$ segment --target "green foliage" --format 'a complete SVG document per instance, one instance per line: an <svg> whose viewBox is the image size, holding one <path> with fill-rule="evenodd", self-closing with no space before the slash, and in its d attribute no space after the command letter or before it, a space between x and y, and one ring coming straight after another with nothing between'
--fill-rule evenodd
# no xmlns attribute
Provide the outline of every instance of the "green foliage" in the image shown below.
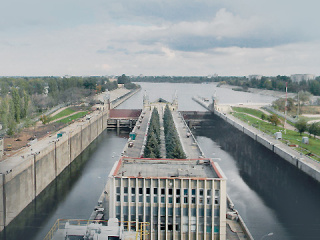
<svg viewBox="0 0 320 240"><path fill-rule="evenodd" d="M299 119L296 123L295 126L300 134L300 135L307 130L307 121L304 119L303 118Z"/></svg>
<svg viewBox="0 0 320 240"><path fill-rule="evenodd" d="M164 112L164 118L163 116L164 126L164 130L166 145L166 157L174 159L175 158L182 159L186 158L186 156L182 148L175 125L173 119L171 112L168 106L169 105L167 105Z"/></svg>
<svg viewBox="0 0 320 240"><path fill-rule="evenodd" d="M13 88L12 91L12 98L14 106L14 114L15 120L18 124L20 122L21 112L21 101L19 93L17 89L18 88Z"/></svg>
<svg viewBox="0 0 320 240"><path fill-rule="evenodd" d="M154 108L150 119L150 123L149 126L147 139L144 151L144 157L147 158L160 158L160 123L159 116L158 112L156 108Z"/></svg>
<svg viewBox="0 0 320 240"><path fill-rule="evenodd" d="M130 83L130 79L124 74L122 76L118 77L118 84L125 84Z"/></svg>
<svg viewBox="0 0 320 240"><path fill-rule="evenodd" d="M271 114L273 115L269 116L268 121L271 123L275 126L279 125L280 123L280 121L277 115L275 114Z"/></svg>
<svg viewBox="0 0 320 240"><path fill-rule="evenodd" d="M267 119L267 115L263 113L261 115L261 119L263 120Z"/></svg>
<svg viewBox="0 0 320 240"><path fill-rule="evenodd" d="M50 122L50 118L46 115L41 115L40 119L44 125L45 124L46 124Z"/></svg>
<svg viewBox="0 0 320 240"><path fill-rule="evenodd" d="M308 126L308 132L313 135L314 135L314 137L315 139L315 136L319 136L320 134L320 124L319 122L315 122L309 125Z"/></svg>

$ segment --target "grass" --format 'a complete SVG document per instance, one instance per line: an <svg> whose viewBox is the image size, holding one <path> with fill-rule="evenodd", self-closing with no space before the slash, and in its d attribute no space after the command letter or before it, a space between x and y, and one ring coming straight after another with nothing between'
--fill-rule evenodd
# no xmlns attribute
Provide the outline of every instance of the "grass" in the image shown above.
<svg viewBox="0 0 320 240"><path fill-rule="evenodd" d="M286 130L286 135L284 132L284 128L279 126L275 126L268 122L262 121L243 113L233 113L233 117L234 116L258 129L268 134L272 135L276 132L282 131L282 138L284 143L299 145L299 146L296 150L303 153L303 154L307 154L311 153L316 155L318 156L309 156L318 161L320 161L320 141L319 139L315 139L306 134L302 134L301 137L298 132L291 130ZM302 144L301 140L303 136L309 137L309 144Z"/></svg>
<svg viewBox="0 0 320 240"><path fill-rule="evenodd" d="M67 108L62 111L51 117L50 118L51 121L53 121L57 119L61 118L65 116L67 116L75 112L76 111L70 108Z"/></svg>
<svg viewBox="0 0 320 240"><path fill-rule="evenodd" d="M259 118L261 118L261 115L264 114L262 111L254 109L241 107L232 107L233 110L237 112L240 112L249 114L255 116Z"/></svg>
<svg viewBox="0 0 320 240"><path fill-rule="evenodd" d="M62 119L56 122L67 123L68 123L72 121L85 116L88 112L89 111L82 111L84 112L79 112L75 114Z"/></svg>

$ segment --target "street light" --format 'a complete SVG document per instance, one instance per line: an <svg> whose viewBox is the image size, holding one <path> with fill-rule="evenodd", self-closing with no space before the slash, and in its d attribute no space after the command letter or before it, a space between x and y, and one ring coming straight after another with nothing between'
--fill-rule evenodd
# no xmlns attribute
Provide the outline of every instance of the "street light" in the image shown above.
<svg viewBox="0 0 320 240"><path fill-rule="evenodd" d="M260 240L264 239L266 237L274 235L273 234L273 232L271 232L267 234L263 236L262 236Z"/></svg>

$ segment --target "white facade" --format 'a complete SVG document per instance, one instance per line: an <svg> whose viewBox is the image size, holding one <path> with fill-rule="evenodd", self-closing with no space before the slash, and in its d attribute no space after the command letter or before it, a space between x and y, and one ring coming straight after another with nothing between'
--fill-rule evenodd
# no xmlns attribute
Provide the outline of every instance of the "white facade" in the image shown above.
<svg viewBox="0 0 320 240"><path fill-rule="evenodd" d="M299 82L304 80L306 81L310 80L314 80L315 79L315 75L311 74L293 74L295 75L291 75L290 77L293 82Z"/></svg>
<svg viewBox="0 0 320 240"><path fill-rule="evenodd" d="M121 158L114 166L109 177L109 189L107 189L109 201L109 218L117 218L121 221L146 222L150 223L151 239L226 239L226 178L222 175L218 165L209 159L185 160L151 159L153 160ZM157 171L158 166L162 168L168 168L168 171ZM143 169L149 164L151 169ZM173 171L178 173L173 175Z"/></svg>

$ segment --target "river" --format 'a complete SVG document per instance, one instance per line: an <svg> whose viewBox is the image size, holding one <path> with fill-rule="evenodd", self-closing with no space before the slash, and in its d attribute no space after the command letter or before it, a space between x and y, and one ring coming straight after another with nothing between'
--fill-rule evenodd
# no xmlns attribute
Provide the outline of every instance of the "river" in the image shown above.
<svg viewBox="0 0 320 240"><path fill-rule="evenodd" d="M208 124L195 132L200 145L207 157L215 158L228 178L227 185L228 192L255 239L260 239L265 235L272 232L273 236L265 236L264 239L277 239L281 240L300 239L319 239L320 233L320 207L316 204L320 202L319 184L314 181L274 154L248 137L242 134L220 119L214 116ZM0 235L0 239L8 240L15 239L42 239L58 218L78 218L85 219L89 217L100 195L112 166L117 159L125 144L128 133L118 134L114 131L107 131L102 133L55 181L46 188L44 192L21 213ZM190 99L194 95L201 95L205 97L211 97L215 92L220 103L271 103L274 99L273 97L234 91L229 89L219 88L212 84L180 84L158 83L141 83L142 90L118 107L129 109L142 108L142 101L145 90L152 102L160 97L171 102L176 91L179 98L179 110L205 111L202 107Z"/></svg>

